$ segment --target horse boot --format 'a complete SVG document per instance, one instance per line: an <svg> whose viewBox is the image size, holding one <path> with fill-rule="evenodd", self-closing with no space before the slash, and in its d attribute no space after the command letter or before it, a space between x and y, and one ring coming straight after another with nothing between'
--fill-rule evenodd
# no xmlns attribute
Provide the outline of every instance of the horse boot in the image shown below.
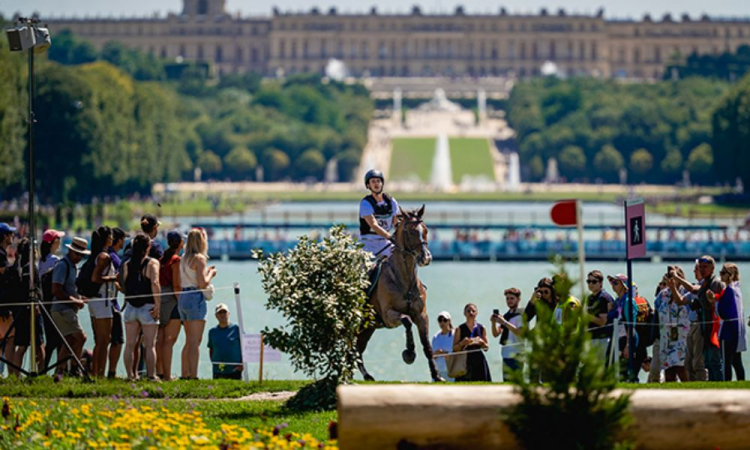
<svg viewBox="0 0 750 450"><path fill-rule="evenodd" d="M413 337L412 327L413 323L410 317L406 315L402 315L401 321L406 330L406 349L402 353L402 358L405 363L410 365L414 362L416 358L414 338Z"/></svg>

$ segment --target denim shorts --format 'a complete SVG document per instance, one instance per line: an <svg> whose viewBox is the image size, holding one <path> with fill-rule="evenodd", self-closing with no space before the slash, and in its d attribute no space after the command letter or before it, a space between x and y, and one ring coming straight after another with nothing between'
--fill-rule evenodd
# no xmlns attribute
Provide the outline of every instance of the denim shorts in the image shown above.
<svg viewBox="0 0 750 450"><path fill-rule="evenodd" d="M203 292L201 291L197 291L196 288L185 288L180 294L177 306L181 321L201 320L205 320L207 315L207 307Z"/></svg>
<svg viewBox="0 0 750 450"><path fill-rule="evenodd" d="M87 303L89 309L89 313L92 319L109 319L113 317L112 305L113 301L109 299L104 299L100 297L95 297L90 299Z"/></svg>
<svg viewBox="0 0 750 450"><path fill-rule="evenodd" d="M140 307L135 307L130 304L128 304L123 313L123 319L125 323L138 322L142 325L159 325L159 320L152 317L151 312L156 306L153 304L146 304Z"/></svg>

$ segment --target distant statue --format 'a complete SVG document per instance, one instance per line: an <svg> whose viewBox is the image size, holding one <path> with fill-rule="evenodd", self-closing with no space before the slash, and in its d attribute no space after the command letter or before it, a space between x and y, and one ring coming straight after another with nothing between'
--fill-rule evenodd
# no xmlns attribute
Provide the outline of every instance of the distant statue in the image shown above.
<svg viewBox="0 0 750 450"><path fill-rule="evenodd" d="M429 101L419 106L417 110L424 111L451 112L460 112L462 109L459 105L448 100L444 90L441 87L435 90L433 98Z"/></svg>

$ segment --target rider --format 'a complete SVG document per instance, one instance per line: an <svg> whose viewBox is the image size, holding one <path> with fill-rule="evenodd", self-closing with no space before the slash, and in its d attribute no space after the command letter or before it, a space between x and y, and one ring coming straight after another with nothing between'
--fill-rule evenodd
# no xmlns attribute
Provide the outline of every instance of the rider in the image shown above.
<svg viewBox="0 0 750 450"><path fill-rule="evenodd" d="M398 203L394 198L383 192L384 184L384 176L381 171L373 169L367 172L364 179L365 186L371 193L363 198L359 206L360 228L360 240L364 245L364 250L370 252L377 258L385 258L391 254L392 245L389 241L399 209Z"/></svg>

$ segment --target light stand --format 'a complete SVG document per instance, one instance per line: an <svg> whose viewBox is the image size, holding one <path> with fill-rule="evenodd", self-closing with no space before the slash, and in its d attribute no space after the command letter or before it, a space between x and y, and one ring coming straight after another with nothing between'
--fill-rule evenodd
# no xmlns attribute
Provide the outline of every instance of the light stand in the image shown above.
<svg viewBox="0 0 750 450"><path fill-rule="evenodd" d="M39 26L39 21L36 17L30 18L18 17L15 22L15 28L5 29L8 39L11 51L28 51L28 121L27 125L28 143L28 216L30 244L29 249L29 288L28 297L30 304L30 352L31 370L27 372L12 362L4 361L26 375L34 377L39 375L37 368L36 341L36 306L47 315L47 320L51 321L58 333L60 332L51 315L37 294L36 283L36 229L35 194L34 137L33 128L35 121L33 108L34 90L34 54L43 52L52 45L48 28ZM88 379L88 374L63 336L62 342L67 347L85 378ZM42 373L66 362L67 359L44 369Z"/></svg>

